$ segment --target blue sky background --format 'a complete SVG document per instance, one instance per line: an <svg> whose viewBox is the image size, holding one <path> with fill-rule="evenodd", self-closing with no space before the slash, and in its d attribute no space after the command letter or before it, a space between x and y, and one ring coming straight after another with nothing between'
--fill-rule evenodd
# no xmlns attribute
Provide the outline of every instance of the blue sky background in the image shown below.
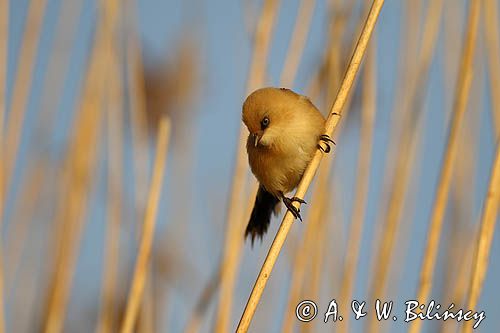
<svg viewBox="0 0 500 333"><path fill-rule="evenodd" d="M245 86L252 48L251 30L259 14L261 1L143 0L139 3L139 30L145 54L153 58L172 58L184 38L194 36L200 81L195 95L185 110L188 122L182 126L173 124L176 137L167 162L167 173L157 222L156 249L187 260L183 263L175 260L173 265L185 265L187 274L175 274L158 298L165 297L164 313L160 314L164 332L181 332L202 288L216 268L223 249L226 209L241 117L241 105L246 93ZM7 224L17 223L12 216L15 197L26 171L37 162L31 158L34 151L38 156L47 154L53 162L64 157L96 23L96 3L91 0L68 0L75 17L59 17L64 0L48 0L28 106L14 188L8 199ZM404 300L414 299L430 213L446 139L447 116L450 111L454 85L445 79L445 61L443 23L433 61L424 101L425 126L401 227L408 236L398 243L394 258L403 264L391 274L390 295L402 317ZM404 7L400 0L387 0L377 25L377 113L369 195L356 287L354 296L359 299L367 299L372 261L380 228L383 191L387 149L391 140L391 115L397 90L400 33L406 22L401 20ZM106 188L105 157L104 153L89 204L88 220L78 262L66 324L68 330L85 332L93 329L97 316L100 288L106 215ZM459 149L458 161L475 158L476 168L470 175L472 210L470 225L477 224L487 186L495 145L484 43L481 29L473 83L466 121L479 125L478 137L470 137L478 149L473 152ZM332 212L331 249L344 248L354 196L360 121L360 103L354 101L350 116L342 120L344 129L337 142L334 166L332 206L339 210ZM288 287L293 252L287 247L280 257L262 299L252 325L252 332L279 331ZM303 57L293 89L304 94L312 74L319 64L326 44L328 15L325 1L318 0ZM232 324L236 324L279 222L276 218L263 242L252 249L246 243L235 294ZM268 63L268 85L277 85L298 7L299 0L282 0ZM500 326L499 309L500 289L497 284L500 278L500 241L497 231L492 245L489 269L478 310L485 310L487 318L480 326L480 332L495 332ZM7 92L9 104L22 35L28 0L11 0ZM455 217L450 209L446 217L433 297L437 302L442 296L442 288L452 281L445 280L446 248L451 224L465 217ZM338 272L338 266L333 275L325 268L320 303L325 304L338 294L338 286L329 284ZM122 252L132 259L136 251L134 224L125 225L122 236ZM56 123L55 129L49 133L38 130L36 115L54 107ZM30 236L31 240L43 239L52 218L51 213L41 211L34 218L41 232ZM330 250L325 256L325 267L343 263L343 252ZM468 0L446 0L444 12L459 13L453 6L466 6L463 15L467 13ZM23 313L15 309L17 302L14 297L7 302L7 313L15 321ZM31 245L22 257L29 263L36 259L39 254ZM308 218L301 224L295 223L290 237L300 237ZM394 332L399 332L408 326L400 321L386 325ZM215 308L212 304L203 331L209 331ZM131 266L124 263L122 283L128 283ZM460 42L457 51L448 55L453 63L458 65ZM438 331L436 323L426 323L423 331ZM356 332L363 332L363 320L352 325ZM319 323L316 328L329 332L332 326ZM188 137L189 148L182 140ZM19 281L15 288L24 288Z"/></svg>

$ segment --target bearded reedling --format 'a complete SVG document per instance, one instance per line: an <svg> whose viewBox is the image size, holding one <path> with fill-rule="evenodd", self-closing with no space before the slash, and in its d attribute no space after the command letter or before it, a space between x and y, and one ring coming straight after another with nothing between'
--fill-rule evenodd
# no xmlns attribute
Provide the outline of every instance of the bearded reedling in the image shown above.
<svg viewBox="0 0 500 333"><path fill-rule="evenodd" d="M262 238L268 228L272 213L277 211L278 205L281 200L294 217L302 220L299 209L293 206L293 202L306 203L302 199L295 197L289 198L284 195L291 192L299 183L307 166L318 148L325 153L330 152L329 142L335 144L328 135L324 135L325 129L325 118L307 97L298 94L288 89L270 87L258 89L248 96L243 105L243 113L242 118L250 133L246 145L251 170L259 182L259 187L253 209L245 233L245 237L250 236L252 244L256 236ZM321 141L325 146L319 145Z"/></svg>

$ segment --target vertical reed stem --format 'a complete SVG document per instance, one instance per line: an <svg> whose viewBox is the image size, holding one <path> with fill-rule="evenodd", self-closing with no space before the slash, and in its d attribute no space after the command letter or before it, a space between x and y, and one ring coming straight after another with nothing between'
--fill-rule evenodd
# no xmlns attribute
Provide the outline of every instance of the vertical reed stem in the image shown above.
<svg viewBox="0 0 500 333"><path fill-rule="evenodd" d="M356 194L352 214L351 226L349 232L342 279L340 300L347 306L350 302L351 296L353 291L359 257L360 243L363 230L369 186L373 136L376 110L376 53L377 51L376 36L372 36L372 40L367 52L364 72L363 96L361 122L361 135L359 147L358 162L358 167L356 181ZM349 332L349 316L344 316L344 320L339 328L343 332Z"/></svg>
<svg viewBox="0 0 500 333"><path fill-rule="evenodd" d="M35 64L36 58L45 11L47 7L47 0L31 0L29 5L19 57L19 62L17 68L17 73L14 81L11 106L5 136L5 188L6 194L10 187L15 168L18 151L23 131L23 126L31 85L30 74L32 77Z"/></svg>
<svg viewBox="0 0 500 333"><path fill-rule="evenodd" d="M228 331L230 321L234 287L243 241L245 204L244 195L247 170L247 164L245 145L247 133L245 126L241 123L238 143L238 147L231 191L231 195L227 215L227 226L220 277L220 283L219 302L216 314L215 331L223 333ZM260 18L256 28L254 48L247 85L247 91L251 92L265 82L266 62L270 47L271 38L279 7L279 0L264 0Z"/></svg>
<svg viewBox="0 0 500 333"><path fill-rule="evenodd" d="M121 333L129 333L133 331L135 325L140 304L142 300L149 264L152 248L154 235L155 223L157 216L158 205L162 188L164 172L170 134L170 119L164 114L160 120L157 137L156 148L156 154L146 210L144 220L140 245L129 295L124 319L121 328Z"/></svg>
<svg viewBox="0 0 500 333"><path fill-rule="evenodd" d="M106 255L104 260L101 299L101 311L97 331L101 333L114 332L115 315L117 274L119 263L119 251L120 229L122 217L121 200L123 189L122 181L123 173L122 169L123 159L123 121L122 117L123 103L121 59L118 55L119 46L113 38L113 43L109 46L110 58L110 69L107 76L106 106L107 122L108 166L107 178L108 182L107 220L108 224L106 233L105 250ZM105 9L104 13L111 23L114 19L114 15L118 10L116 1L107 1L102 4Z"/></svg>
<svg viewBox="0 0 500 333"><path fill-rule="evenodd" d="M298 11L295 24L290 43L281 74L280 83L283 87L292 87L294 83L307 38L310 27L315 6L316 0L302 0Z"/></svg>
<svg viewBox="0 0 500 333"><path fill-rule="evenodd" d="M4 201L6 197L6 193L4 173L5 156L4 153L4 142L3 138L4 134L4 124L6 105L7 61L8 44L9 24L9 0L0 0L0 228L3 227ZM0 333L4 332L5 325L4 318L4 279L2 242L0 240Z"/></svg>
<svg viewBox="0 0 500 333"><path fill-rule="evenodd" d="M465 40L463 48L458 80L455 93L454 111L452 118L450 129L435 199L427 239L420 275L419 289L417 298L420 303L425 303L428 299L431 292L435 265L444 216L447 204L449 191L453 172L456 155L458 151L458 137L468 100L473 69L473 63L481 4L481 0L470 2L469 15ZM413 333L419 332L421 327L421 321L417 320L410 323L410 332Z"/></svg>
<svg viewBox="0 0 500 333"><path fill-rule="evenodd" d="M51 283L44 326L44 332L60 332L63 328L67 305L70 293L73 274L76 264L80 241L85 224L85 205L96 164L97 150L99 140L101 121L101 111L105 74L108 70L109 58L109 52L107 48L112 40L111 34L113 22L108 15L103 15L95 38L86 79L79 112L74 123L74 134L65 166L65 185L68 192L66 196L62 197L57 219L59 236L56 240L57 247L55 268Z"/></svg>
<svg viewBox="0 0 500 333"><path fill-rule="evenodd" d="M473 260L472 271L468 289L468 298L467 309L475 309L479 299L488 267L488 263L492 240L494 235L500 199L500 140L497 140L497 147L491 173L490 180L483 207L483 211L481 221L477 242L477 246ZM462 332L472 332L472 323L465 322L462 328Z"/></svg>
<svg viewBox="0 0 500 333"><path fill-rule="evenodd" d="M375 266L373 278L371 282L370 301L385 295L389 272L392 261L392 254L404 206L404 201L412 169L415 162L418 142L418 138L421 133L418 129L423 121L422 101L423 91L432 60L437 39L439 24L444 0L437 0L429 3L426 14L426 20L423 27L423 35L417 58L417 70L413 71L415 75L409 77L403 97L401 109L412 111L399 115L402 129L401 136L397 142L397 153L394 174L390 191L388 210L384 222L383 233L374 262ZM373 315L369 322L369 332L378 331L380 324ZM399 112L395 111L395 117L398 117Z"/></svg>
<svg viewBox="0 0 500 333"><path fill-rule="evenodd" d="M484 32L485 32L488 54L488 63L489 69L488 73L490 81L492 113L496 135L496 139L500 137L500 28L498 23L499 19L498 14L498 0L483 0L484 10Z"/></svg>

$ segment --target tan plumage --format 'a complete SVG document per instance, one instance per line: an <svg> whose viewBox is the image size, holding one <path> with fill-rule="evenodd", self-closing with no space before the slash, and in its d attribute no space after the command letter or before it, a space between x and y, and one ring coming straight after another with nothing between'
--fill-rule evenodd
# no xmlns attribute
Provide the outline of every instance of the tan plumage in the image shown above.
<svg viewBox="0 0 500 333"><path fill-rule="evenodd" d="M283 195L293 190L298 184L307 166L317 149L319 140L325 129L325 120L323 116L308 98L295 93L289 89L279 88L262 88L249 95L243 105L243 121L250 132L247 142L247 149L250 167L253 173L261 185L246 233L252 235L252 242L256 235L261 236L267 229L272 209L281 199L290 210L290 200ZM263 192L268 192L270 196Z"/></svg>

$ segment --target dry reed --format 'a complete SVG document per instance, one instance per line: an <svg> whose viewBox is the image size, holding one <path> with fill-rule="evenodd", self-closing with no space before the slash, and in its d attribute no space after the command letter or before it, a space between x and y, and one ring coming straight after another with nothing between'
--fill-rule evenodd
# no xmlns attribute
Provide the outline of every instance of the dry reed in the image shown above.
<svg viewBox="0 0 500 333"><path fill-rule="evenodd" d="M281 74L280 81L281 86L286 87L293 87L293 86L300 62L304 50L314 11L316 0L310 0L308 1L301 1L290 43Z"/></svg>
<svg viewBox="0 0 500 333"><path fill-rule="evenodd" d="M7 79L7 57L8 45L9 23L9 0L0 0L0 78L0 159L3 163L0 163L0 225L2 225L3 217L4 197L4 193L6 193L4 181L4 127L7 103L6 93Z"/></svg>
<svg viewBox="0 0 500 333"><path fill-rule="evenodd" d="M426 12L421 43L417 56L417 70L413 72L414 76L409 75L400 109L411 109L412 112L395 112L395 118L399 117L399 121L403 130L401 139L395 140L399 146L390 193L388 209L376 259L372 262L376 265L371 283L370 299L373 300L385 294L388 274L392 260L391 256L394 246L402 215L407 188L415 161L419 139L423 131L419 130L423 121L422 103L424 84L428 75L436 43L443 1L439 0L430 2ZM370 331L377 331L379 323L372 316L369 322Z"/></svg>
<svg viewBox="0 0 500 333"><path fill-rule="evenodd" d="M499 19L498 14L498 2L495 0L483 0L484 30L488 53L488 63L489 69L488 73L490 81L492 113L494 127L496 134L496 138L500 138L500 58L500 28L498 23Z"/></svg>
<svg viewBox="0 0 500 333"><path fill-rule="evenodd" d="M56 238L56 260L46 307L46 316L44 326L44 332L59 332L63 329L66 306L68 301L73 272L76 265L77 254L85 223L84 218L85 213L84 209L96 163L101 121L99 110L102 102L102 92L104 88L102 75L107 72L107 68L109 53L105 48L111 44L111 34L113 22L106 21L106 14L102 20L94 44L79 112L75 120L73 141L70 146L64 173L67 194L60 199L65 201L60 205L57 219L58 223L56 229L59 234Z"/></svg>
<svg viewBox="0 0 500 333"><path fill-rule="evenodd" d="M497 147L490 177L489 184L485 198L482 215L473 262L471 275L468 290L468 294L467 309L475 309L477 305L482 289L488 267L488 263L491 245L494 234L500 200L500 140L497 140ZM472 323L464 323L462 332L472 332Z"/></svg>
<svg viewBox="0 0 500 333"><path fill-rule="evenodd" d="M37 167L30 170L29 175L25 178L26 182L23 185L19 195L16 198L16 206L13 219L17 223L10 223L5 233L6 237L5 250L6 258L5 263L9 270L6 274L5 279L6 299L9 299L14 289L16 282L16 277L18 270L22 263L22 254L26 247L27 243L28 235L33 227L30 222L34 219L34 214L39 198L40 193L44 184L43 177L46 170L46 165L45 161L37 162Z"/></svg>
<svg viewBox="0 0 500 333"><path fill-rule="evenodd" d="M5 191L7 192L11 185L21 138L30 91L32 79L31 79L35 63L42 27L43 20L47 6L47 0L30 1L25 24L24 33L20 50L16 76L14 80L10 112L7 123L7 127L5 135L5 172Z"/></svg>
<svg viewBox="0 0 500 333"><path fill-rule="evenodd" d="M123 107L122 73L120 68L121 60L118 54L119 46L115 40L109 47L110 67L108 78L108 84L105 99L106 103L107 127L107 152L108 156L107 175L108 196L107 203L107 226L105 246L105 258L103 262L103 273L101 297L101 312L96 331L102 333L115 331L116 296L117 292L116 284L118 275L120 230L122 217L122 198L123 186L122 181L123 173L122 169L123 153L123 117L122 113ZM104 15L108 15L107 21L113 22L113 13L117 11L117 2L107 1L102 4L104 8Z"/></svg>
<svg viewBox="0 0 500 333"><path fill-rule="evenodd" d="M134 159L135 201L136 205L135 209L134 220L140 220L142 216L147 194L147 188L148 170L147 166L149 159L148 149L144 149L147 145L148 139L147 128L145 90L144 71L140 45L136 31L134 28L126 42L127 64L128 77L127 84L129 88L129 115L131 120L132 144L132 148Z"/></svg>
<svg viewBox="0 0 500 333"><path fill-rule="evenodd" d="M429 228L425 250L420 275L419 287L417 299L422 303L426 302L431 292L433 275L445 211L454 167L455 159L458 149L458 137L467 104L472 77L473 63L481 4L480 1L475 1L470 4L466 35L462 53L461 61L455 94L455 98L451 123L446 149L440 174L439 181ZM410 332L416 332L420 331L421 325L421 321L413 321L410 326Z"/></svg>
<svg viewBox="0 0 500 333"><path fill-rule="evenodd" d="M334 103L333 104L326 122L325 134L331 135L336 127L338 123L345 102L352 86L368 43L384 1L382 0L374 0L350 62ZM279 229L259 274L238 326L237 332L246 332L249 326L257 305L264 289L273 267L293 222L293 215L288 211L284 217ZM299 198L303 198L314 176L322 158L322 152L318 150L308 166L298 187L295 196Z"/></svg>
<svg viewBox="0 0 500 333"><path fill-rule="evenodd" d="M57 25L58 27L52 54L47 67L47 72L51 75L46 75L41 98L40 105L41 112L38 113L36 122L40 124L40 129L48 129L49 132L53 130L54 114L57 109L57 96L51 95L51 90L57 95L61 91L64 79L64 75L67 71L68 65L70 59L68 51L62 58L57 54L64 48L64 44L69 36L73 37L76 26L76 20L82 5L83 1L80 0L76 2L63 2ZM9 254L8 267L14 267L11 271L16 271L19 264L20 255L23 250L27 238L27 234L32 228L32 224L36 220L31 216L28 218L26 213L31 213L35 212L35 206L44 185L42 182L43 178L49 170L47 168L47 162L44 158L41 162L36 163L37 167L29 171L30 175L22 177L26 180L25 187L13 201L20 206L19 210L22 215L18 218L14 217L12 221L18 221L18 223L9 223L5 238L9 241L6 245Z"/></svg>
<svg viewBox="0 0 500 333"><path fill-rule="evenodd" d="M243 243L244 222L245 202L244 196L247 171L245 143L247 132L245 126L241 123L240 128L237 151L230 198L227 215L227 223L220 277L220 283L219 302L216 315L215 332L228 332L231 313L234 286ZM250 65L246 90L250 92L265 83L266 61L269 51L271 38L279 7L279 0L265 0L263 5L260 17L256 28L254 46L251 65Z"/></svg>
<svg viewBox="0 0 500 333"><path fill-rule="evenodd" d="M365 62L363 86L363 95L361 117L361 134L359 146L358 161L354 205L352 211L352 218L350 227L345 255L343 273L340 292L340 299L344 304L348 304L353 291L359 257L360 245L363 229L363 225L365 218L366 206L368 195L373 136L376 110L376 89L377 85L376 66L376 36L374 35L368 48ZM348 332L349 328L349 316L345 316L344 320L339 328L341 332Z"/></svg>
<svg viewBox="0 0 500 333"><path fill-rule="evenodd" d="M128 95L130 124L130 128L132 139L132 145L134 184L135 204L133 208L132 220L137 221L141 220L143 216L147 198L147 187L149 176L149 158L148 129L146 93L145 73L142 56L142 48L139 41L138 32L138 22L137 5L136 1L131 0L126 8L131 12L127 14L131 17L131 30L126 41L126 60ZM140 320L145 309L150 305L151 301L150 292L149 293L151 275L147 274L145 298L142 304L141 311L138 315L139 321L138 329L144 328L144 320ZM140 229L141 225L137 223L137 232L140 236Z"/></svg>
<svg viewBox="0 0 500 333"><path fill-rule="evenodd" d="M466 113L460 139L460 149L468 152L469 159L457 159L456 163L453 187L450 194L450 205L452 209L448 225L443 228L448 227L450 231L446 231L447 239L446 259L442 269L446 272L441 276L445 286L441 297L443 302L452 303L464 308L465 299L472 261L474 238L470 238L475 232L480 217L475 214L475 202L477 183L476 175L478 170L479 163L480 132L481 126L480 117L474 113ZM474 105L477 110L483 110L482 93L485 88L484 72L481 67L484 54L482 47L478 47L476 56L478 67L472 84L470 105ZM442 332L455 332L460 323L447 321L441 324Z"/></svg>
<svg viewBox="0 0 500 333"><path fill-rule="evenodd" d="M154 235L155 224L159 201L163 182L163 178L171 126L169 118L165 115L160 120L157 137L155 161L153 169L153 174L150 185L150 190L144 220L141 239L132 282L129 295L124 319L121 328L121 333L128 333L133 331L142 299L146 280L148 273L149 263Z"/></svg>
<svg viewBox="0 0 500 333"><path fill-rule="evenodd" d="M405 2L405 20L409 20L400 38L400 45L398 81L393 104L391 135L394 139L390 143L388 165L384 180L389 189L385 191L388 198L387 208L382 224L378 231L378 247L372 257L372 275L369 288L369 300L372 301L386 293L386 281L392 260L391 255L399 228L400 220L404 205L405 193L409 179L412 153L407 157L406 151L411 144L412 137L411 133L416 131L410 128L410 116L416 112L395 112L399 110L409 109L409 96L416 87L410 87L418 73L413 66L409 66L409 54L419 52L416 42L420 26L418 18L423 1ZM366 324L368 332L377 332L380 328L380 324L372 315ZM422 60L420 54L417 58L417 66L421 66ZM395 162L389 159L395 157Z"/></svg>
<svg viewBox="0 0 500 333"><path fill-rule="evenodd" d="M0 227L3 227L4 203L6 197L5 180L5 173L4 166L5 162L4 145L4 130L3 132L6 106L7 64L8 41L9 29L9 0L0 0ZM0 333L3 333L5 328L4 315L4 267L3 260L0 260ZM3 250L0 250L0 258L4 257ZM3 247L1 240L0 242L0 247Z"/></svg>

